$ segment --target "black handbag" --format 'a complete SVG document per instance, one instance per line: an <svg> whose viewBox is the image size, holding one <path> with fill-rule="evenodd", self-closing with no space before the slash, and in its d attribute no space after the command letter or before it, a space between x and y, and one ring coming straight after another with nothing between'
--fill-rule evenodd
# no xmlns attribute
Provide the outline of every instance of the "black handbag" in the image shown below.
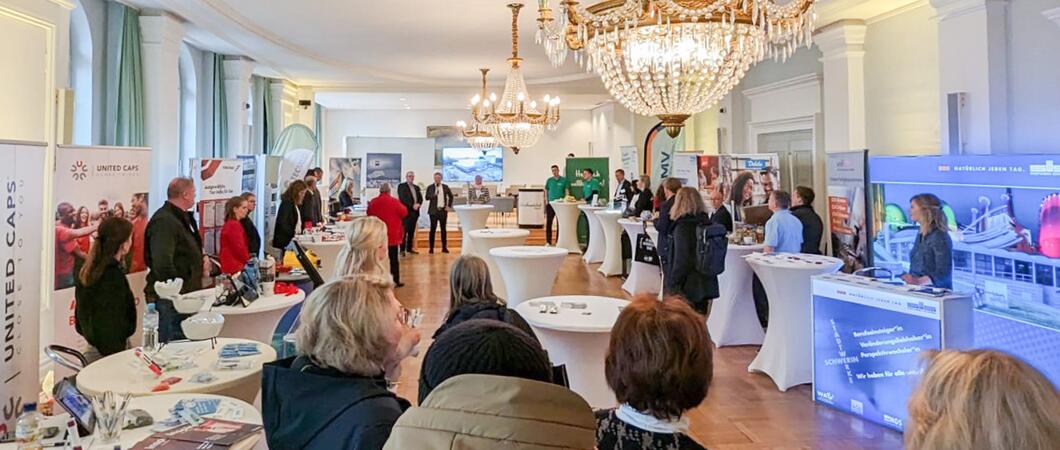
<svg viewBox="0 0 1060 450"><path fill-rule="evenodd" d="M634 261L651 265L660 266L658 253L655 244L650 237L645 233L637 234L636 243L636 247L634 253Z"/></svg>

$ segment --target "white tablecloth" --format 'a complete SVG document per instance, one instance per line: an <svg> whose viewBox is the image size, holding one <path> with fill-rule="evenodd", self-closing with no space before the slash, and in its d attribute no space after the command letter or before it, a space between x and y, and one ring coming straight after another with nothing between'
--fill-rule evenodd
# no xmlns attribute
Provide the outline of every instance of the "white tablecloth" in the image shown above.
<svg viewBox="0 0 1060 450"><path fill-rule="evenodd" d="M583 260L587 263L598 263L603 262L606 250L606 240L603 234L603 230L599 218L593 213L607 209L605 207L591 206L584 204L578 206L578 209L585 213L588 223L589 237L588 235L589 242L586 250L583 256Z"/></svg>
<svg viewBox="0 0 1060 450"><path fill-rule="evenodd" d="M306 238L299 238L299 243L307 250L312 252L320 258L320 267L319 272L325 281L330 281L333 277L339 254L344 246L348 244L346 240L321 242L316 242Z"/></svg>
<svg viewBox="0 0 1060 450"><path fill-rule="evenodd" d="M486 228L487 221L490 213L494 210L494 206L490 205L455 205L453 208L457 214L460 227L462 234L462 241L461 254L469 254L474 251L471 249L470 232L474 230L482 229Z"/></svg>
<svg viewBox="0 0 1060 450"><path fill-rule="evenodd" d="M764 249L764 245L740 245L730 244L727 249L725 265L725 270L718 278L720 289L720 297L714 301L707 322L707 326L713 341L717 346L746 345L761 345L765 334L758 319L752 294L752 285L753 271L743 257L749 254Z"/></svg>
<svg viewBox="0 0 1060 450"><path fill-rule="evenodd" d="M194 367L168 372L157 378L138 362L133 350L124 351L104 358L91 364L82 370L77 377L78 386L86 395L95 396L107 391L143 396L156 395L151 390L163 379L176 376L182 378L181 382L171 386L169 390L156 394L208 393L234 397L252 404L261 388L261 365L276 359L276 351L266 343L257 342L261 355L243 358L253 362L251 368L242 370L217 370L216 366L221 348L226 344L255 342L243 339L219 338L215 349L211 349L210 341L170 343L163 348L162 352L170 352L177 348L183 350L189 355L193 355ZM209 383L192 383L189 378L201 372L211 372L217 379Z"/></svg>
<svg viewBox="0 0 1060 450"><path fill-rule="evenodd" d="M489 271L494 293L503 298L507 298L507 292L505 287L503 275L498 269L493 258L490 254L490 250L499 247L524 245L529 235L529 230L519 229L481 229L469 232L471 243L472 254L481 258L486 261Z"/></svg>
<svg viewBox="0 0 1060 450"><path fill-rule="evenodd" d="M657 252L659 251L658 246L659 238L659 234L653 225L653 223L649 223L647 226L647 232L649 236L655 245ZM664 287L665 274L661 270L660 266L660 277L658 289L659 295L662 299L664 292L663 285Z"/></svg>
<svg viewBox="0 0 1060 450"><path fill-rule="evenodd" d="M622 308L629 303L623 299L594 296L557 296L539 298L523 302L515 309L531 326L547 351L552 363L566 365L571 390L579 394L595 409L615 407L616 403L614 395L607 384L604 372L604 361L609 343L611 330ZM539 302L553 302L558 305L569 302L587 304L586 309L559 308L559 314L539 313Z"/></svg>
<svg viewBox="0 0 1060 450"><path fill-rule="evenodd" d="M558 222L558 239L555 247L566 249L569 253L580 254L582 253L578 240L577 233L577 225L580 214L579 206L583 203L556 201L549 202L555 212Z"/></svg>
<svg viewBox="0 0 1060 450"><path fill-rule="evenodd" d="M659 266L638 262L634 259L631 263L629 273L626 282L622 285L622 289L630 294L645 293L658 294L661 284L661 271ZM635 257L637 239L638 235L644 234L644 222L638 220L628 219L621 219L617 222L624 228L632 250Z"/></svg>
<svg viewBox="0 0 1060 450"><path fill-rule="evenodd" d="M842 267L842 260L824 256L801 254L773 254L751 253L744 258L759 277L769 299L769 325L759 353L749 366L747 370L763 372L770 376L782 392L793 386L810 383L812 379L812 323L811 308L812 298L811 277L821 274L836 272Z"/></svg>
<svg viewBox="0 0 1060 450"><path fill-rule="evenodd" d="M521 246L497 247L488 251L502 276L507 293L506 300L509 308L514 308L519 304L532 298L543 297L550 295L558 272L564 260L569 253L566 249L555 247Z"/></svg>
<svg viewBox="0 0 1060 450"><path fill-rule="evenodd" d="M227 306L211 307L214 294L213 289L209 288L190 294L206 296L209 300L203 303L202 311L213 311L222 314L225 318L225 322L219 337L246 339L258 342L271 343L273 335L279 322L288 310L304 300L306 296L304 292L300 290L295 294L287 296L279 295L263 296L246 307L238 306Z"/></svg>
<svg viewBox="0 0 1060 450"><path fill-rule="evenodd" d="M599 222L604 240L605 250L603 262L597 270L606 276L612 276L621 275L623 266L622 249L622 227L618 222L622 215L621 211L613 210L602 210L593 212Z"/></svg>

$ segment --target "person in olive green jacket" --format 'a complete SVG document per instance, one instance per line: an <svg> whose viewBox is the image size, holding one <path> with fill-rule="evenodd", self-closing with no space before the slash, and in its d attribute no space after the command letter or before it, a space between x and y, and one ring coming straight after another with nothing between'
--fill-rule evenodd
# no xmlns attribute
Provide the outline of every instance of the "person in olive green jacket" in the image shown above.
<svg viewBox="0 0 1060 450"><path fill-rule="evenodd" d="M550 203L553 201L561 201L568 195L569 183L566 177L561 176L559 167L556 165L551 165L552 176L545 182L545 188L547 197L547 201L545 206L546 220L545 226L546 240L546 245L552 245L552 226L556 216L555 211Z"/></svg>
<svg viewBox="0 0 1060 450"><path fill-rule="evenodd" d="M492 450L501 448L514 450L567 449L594 449L596 445L596 424L593 412L585 400L566 388L550 383L551 367L544 351L537 342L515 327L496 320L474 319L457 325L439 336L425 356L420 379L419 407L410 408L397 420L383 450Z"/></svg>

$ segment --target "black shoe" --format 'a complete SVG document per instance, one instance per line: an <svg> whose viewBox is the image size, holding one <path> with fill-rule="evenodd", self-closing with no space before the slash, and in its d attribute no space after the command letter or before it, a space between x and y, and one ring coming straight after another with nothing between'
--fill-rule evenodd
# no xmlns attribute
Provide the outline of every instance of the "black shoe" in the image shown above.
<svg viewBox="0 0 1060 450"><path fill-rule="evenodd" d="M398 288L404 287L405 285L405 284L401 282L398 282L394 285Z"/></svg>
<svg viewBox="0 0 1060 450"><path fill-rule="evenodd" d="M430 249L428 253L430 254L434 254L434 249L432 249L434 248Z"/></svg>
<svg viewBox="0 0 1060 450"><path fill-rule="evenodd" d="M419 254L419 252L415 250L410 250L406 253L413 254Z"/></svg>
<svg viewBox="0 0 1060 450"><path fill-rule="evenodd" d="M403 251L400 251L399 257L403 257L407 256L407 252Z"/></svg>
<svg viewBox="0 0 1060 450"><path fill-rule="evenodd" d="M441 250L443 251L441 252L447 254L451 252L448 249L444 248Z"/></svg>

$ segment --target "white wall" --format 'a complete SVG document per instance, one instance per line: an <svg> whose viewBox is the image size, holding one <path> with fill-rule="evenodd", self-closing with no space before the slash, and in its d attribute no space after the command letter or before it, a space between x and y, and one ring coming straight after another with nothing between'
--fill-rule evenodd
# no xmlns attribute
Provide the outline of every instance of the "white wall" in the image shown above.
<svg viewBox="0 0 1060 450"><path fill-rule="evenodd" d="M1060 153L1060 134L1055 131L1060 124L1060 26L1046 19L1041 13L1046 10L1060 7L1060 0L1015 0L1009 2L1008 27L1008 115L1010 150L1014 153Z"/></svg>
<svg viewBox="0 0 1060 450"><path fill-rule="evenodd" d="M385 110L377 111L328 109L324 123L324 159L345 155L346 137L385 137L426 138L426 126L442 126L454 124L460 120L469 120L468 110ZM520 150L519 156L506 149L504 157L505 170L504 185L521 184L542 184L549 175L549 165L562 163L568 153L574 153L580 156L587 155L591 136L591 115L589 111L563 111L561 123L556 131L546 131L535 147ZM432 169L426 173L417 173L417 179L425 181L430 179ZM433 149L422 157L433 161Z"/></svg>

